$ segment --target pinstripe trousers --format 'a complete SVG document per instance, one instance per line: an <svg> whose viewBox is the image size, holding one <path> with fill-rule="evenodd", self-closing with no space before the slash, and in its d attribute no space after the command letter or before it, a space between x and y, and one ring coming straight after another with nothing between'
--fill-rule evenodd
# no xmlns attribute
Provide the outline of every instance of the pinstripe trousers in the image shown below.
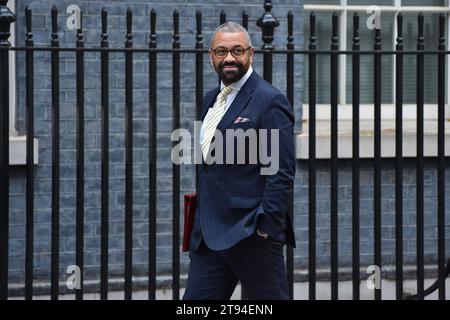
<svg viewBox="0 0 450 320"><path fill-rule="evenodd" d="M217 251L211 250L203 241L198 250L190 252L190 265L189 276L183 300L228 300L234 291L239 280L249 298L253 300L275 300L288 299L288 286L283 254L283 243L276 241L271 238L265 239L255 233L228 249Z"/></svg>

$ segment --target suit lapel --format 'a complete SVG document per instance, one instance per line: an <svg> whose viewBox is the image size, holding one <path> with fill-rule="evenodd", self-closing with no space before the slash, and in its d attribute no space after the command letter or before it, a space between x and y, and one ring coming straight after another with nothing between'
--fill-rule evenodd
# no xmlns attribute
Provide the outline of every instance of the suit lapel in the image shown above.
<svg viewBox="0 0 450 320"><path fill-rule="evenodd" d="M223 132L228 125L233 122L246 106L251 99L254 87L257 80L256 72L253 72L240 90L230 106L216 128Z"/></svg>
<svg viewBox="0 0 450 320"><path fill-rule="evenodd" d="M249 78L245 83L222 118L217 127L217 129L223 132L228 125L237 117L249 102L257 82L260 78L254 70ZM209 109L215 102L216 98L220 91L220 87L217 87L208 99L205 99L205 105L202 111L201 117L201 121L203 121ZM206 165L202 155L202 166L205 167Z"/></svg>

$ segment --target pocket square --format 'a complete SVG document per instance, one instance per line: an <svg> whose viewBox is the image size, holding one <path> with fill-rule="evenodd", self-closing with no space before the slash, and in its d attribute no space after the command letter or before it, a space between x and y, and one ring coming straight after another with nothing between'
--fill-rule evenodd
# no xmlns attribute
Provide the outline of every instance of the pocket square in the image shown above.
<svg viewBox="0 0 450 320"><path fill-rule="evenodd" d="M251 119L244 117L240 117L240 116L236 118L233 123L249 122L250 120Z"/></svg>

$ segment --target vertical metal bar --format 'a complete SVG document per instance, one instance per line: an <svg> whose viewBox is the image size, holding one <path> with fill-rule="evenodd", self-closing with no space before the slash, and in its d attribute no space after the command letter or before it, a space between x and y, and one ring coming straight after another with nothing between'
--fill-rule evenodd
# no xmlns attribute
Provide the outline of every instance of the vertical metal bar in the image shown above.
<svg viewBox="0 0 450 320"><path fill-rule="evenodd" d="M438 254L438 272L441 276L444 272L445 266L445 181L445 106L445 72L446 66L445 62L446 56L444 53L446 47L445 30L445 15L442 13L439 18L439 44L438 49L443 52L438 54L438 60L438 142L438 157L437 162L438 166L437 170L438 180L437 195L438 215L437 220ZM445 277L440 277L438 281L439 290L438 295L439 300L445 300Z"/></svg>
<svg viewBox="0 0 450 320"><path fill-rule="evenodd" d="M26 110L26 131L27 135L26 144L26 239L25 262L25 300L31 300L33 295L33 253L34 239L33 235L34 217L34 169L33 156L34 152L33 148L34 134L34 53L31 49L33 47L32 20L32 14L30 6L26 6L25 10L26 22L26 38L25 43L26 47L30 49L26 51Z"/></svg>
<svg viewBox="0 0 450 320"><path fill-rule="evenodd" d="M52 236L51 245L52 249L51 264L51 300L58 300L59 290L59 255L60 245L59 241L60 231L60 144L60 97L59 93L60 89L59 82L59 52L55 49L51 54L52 106ZM58 13L57 6L53 6L51 11L52 29L52 35L51 46L55 48L59 48L59 39L57 27L59 22L57 21Z"/></svg>
<svg viewBox="0 0 450 320"><path fill-rule="evenodd" d="M309 62L308 66L309 70L309 74L308 78L309 84L309 142L308 181L308 188L309 192L308 197L308 204L309 208L308 213L308 251L309 263L308 267L309 283L309 300L316 300L316 61L317 55L313 52L317 50L316 31L316 17L314 12L310 12L310 28L309 49L310 53L308 54Z"/></svg>
<svg viewBox="0 0 450 320"><path fill-rule="evenodd" d="M133 229L133 98L132 94L133 84L133 53L130 51L125 51L125 111L126 115L125 124L125 287L124 294L125 300L132 300L132 283ZM132 48L133 44L132 25L132 12L131 8L128 8L126 14L127 33L125 39L125 48Z"/></svg>
<svg viewBox="0 0 450 320"><path fill-rule="evenodd" d="M179 227L180 219L180 166L174 163L173 162L172 167L173 190L172 191L172 204L173 214L172 219L173 224L172 235L172 288L173 300L179 300L179 292L180 254L180 225ZM172 121L173 130L180 128L180 52L174 52L172 61L173 69L173 86L172 84L173 92L172 94L173 98ZM174 30L172 47L175 49L180 49L179 34L179 14L178 10L174 10L173 15ZM175 140L172 145L175 146L177 142Z"/></svg>
<svg viewBox="0 0 450 320"><path fill-rule="evenodd" d="M77 106L76 111L77 115L76 134L77 157L76 172L76 254L76 264L81 270L80 289L76 289L76 300L83 300L84 261L84 164L85 160L84 143L84 61L84 51L80 50L76 52L76 84ZM84 36L81 25L77 32L77 37L76 48L84 48Z"/></svg>
<svg viewBox="0 0 450 320"><path fill-rule="evenodd" d="M249 16L247 12L247 11L244 10L242 14L242 25L247 31L248 29L248 22Z"/></svg>
<svg viewBox="0 0 450 320"><path fill-rule="evenodd" d="M423 123L424 119L423 109L424 105L424 55L418 52L417 57L416 84L417 122L416 146L417 148L417 155L416 159L417 163L416 170L416 237L417 263L417 295L419 300L424 300L424 213L424 207L423 203L424 189L424 185L423 181L424 177L423 141L424 127ZM418 36L417 51L424 51L424 39L423 34L424 18L421 12L418 17Z"/></svg>
<svg viewBox="0 0 450 320"><path fill-rule="evenodd" d="M286 59L287 59L286 63L287 91L287 97L293 109L294 103L294 53L288 53ZM286 262L287 274L289 289L289 298L293 301L294 295L294 262L293 247L287 245L286 250ZM287 46L287 50L293 50L295 49L293 33L293 19L294 17L292 11L289 11L287 16L288 28ZM291 220L292 225L294 225L294 221L293 208L294 206L293 201L294 197L292 195L292 199L289 204L288 214Z"/></svg>
<svg viewBox="0 0 450 320"><path fill-rule="evenodd" d="M348 64L347 63L347 54L341 54L338 59L339 71L340 84L338 88L338 99L339 99L338 103L341 105L346 105L346 101L347 99L346 95L347 75L346 69ZM341 10L339 13L340 18L339 29L338 33L340 38L339 49L342 51L347 50L347 30L349 29L348 24L348 12L345 10ZM348 1L347 0L343 0L340 2L344 5L346 5Z"/></svg>
<svg viewBox="0 0 450 320"><path fill-rule="evenodd" d="M6 300L8 296L8 258L9 220L9 110L10 106L9 101L9 50L0 50L0 70L3 70L0 74L0 177L2 177L0 180L0 300ZM15 16L6 5L8 0L0 0L0 47L10 47L11 45L8 39L10 35L10 24L15 21Z"/></svg>
<svg viewBox="0 0 450 320"><path fill-rule="evenodd" d="M395 97L396 103L396 137L395 148L396 152L395 167L395 180L396 190L395 203L396 208L395 229L396 238L395 242L396 270L396 300L403 300L403 55L398 53L396 55L396 67L395 71L396 85ZM396 51L403 51L403 39L402 35L403 25L403 17L401 13L398 13L397 18L397 38Z"/></svg>
<svg viewBox="0 0 450 320"><path fill-rule="evenodd" d="M310 53L309 56L309 160L308 164L309 188L309 239L309 300L316 300L316 59L317 57L315 53ZM317 47L316 36L316 17L314 12L311 12L310 17L310 36L309 51L315 51Z"/></svg>
<svg viewBox="0 0 450 320"><path fill-rule="evenodd" d="M156 198L157 184L156 186L157 170L156 162L157 160L157 102L157 89L156 84L157 80L157 59L156 52L149 52L149 126L150 124L149 133L149 191L149 236L148 279L148 299L153 301L156 297L156 219L157 215ZM150 15L150 29L149 48L154 50L157 46L156 39L156 11L152 8Z"/></svg>
<svg viewBox="0 0 450 320"><path fill-rule="evenodd" d="M286 67L287 93L287 98L293 107L294 99L294 54L288 52L286 57L287 61L286 60L287 69ZM294 17L292 11L289 11L287 15L288 28L287 45L287 50L295 50L293 31L293 21Z"/></svg>
<svg viewBox="0 0 450 320"><path fill-rule="evenodd" d="M221 10L220 13L220 25L224 24L226 21L226 14L224 10Z"/></svg>
<svg viewBox="0 0 450 320"><path fill-rule="evenodd" d="M202 109L203 91L203 53L197 52L195 57L196 59L196 119L200 119ZM195 48L202 51L203 47L202 23L202 14L200 10L197 10L196 15L196 24L197 30L196 41Z"/></svg>
<svg viewBox="0 0 450 320"><path fill-rule="evenodd" d="M196 75L195 73L196 81L196 121L200 120L202 108L203 94L203 64L204 62L203 57L203 53L197 52L195 56L196 68ZM202 14L200 10L197 10L196 15L196 25L197 29L196 42L195 47L199 50L203 49L202 21ZM200 165L196 165L196 190L199 190L199 175Z"/></svg>
<svg viewBox="0 0 450 320"><path fill-rule="evenodd" d="M220 25L224 24L226 21L226 14L224 10L221 10L220 12L219 21ZM220 88L221 81L220 76L218 76L218 85Z"/></svg>
<svg viewBox="0 0 450 320"><path fill-rule="evenodd" d="M263 75L264 73L264 79L270 83L272 82L273 58L273 53L274 47L272 43L274 39L274 31L277 26L279 26L279 22L277 18L273 15L271 11L273 6L270 0L265 0L264 6L265 12L257 21L257 25L261 28L262 32L262 36L263 44L262 48L264 51L264 56L263 60L264 68Z"/></svg>
<svg viewBox="0 0 450 320"><path fill-rule="evenodd" d="M9 248L8 244L9 234L9 78L9 58L8 60L9 51L3 49L0 53L0 65L2 72L0 76L0 99L1 103L0 118L0 133L1 137L0 146L1 153L0 160L0 174L2 178L0 181L0 202L1 206L0 211L0 300L6 300L8 295L8 252ZM2 46L10 46L6 44L7 40L2 39Z"/></svg>
<svg viewBox="0 0 450 320"><path fill-rule="evenodd" d="M381 51L381 44L380 29L375 29L375 41L374 48L375 52L374 59L374 265L378 266L381 271L381 192L381 61L381 54L376 52ZM375 300L381 300L381 289L375 289Z"/></svg>
<svg viewBox="0 0 450 320"><path fill-rule="evenodd" d="M263 76L266 81L270 83L272 83L272 79L273 61L273 52L272 54L273 48L264 48L262 49L266 49L266 50L263 55L263 65L264 63L263 70Z"/></svg>
<svg viewBox="0 0 450 320"><path fill-rule="evenodd" d="M331 195L330 199L331 211L331 227L330 225L331 233L331 300L338 300L338 53L331 53ZM332 37L331 50L337 51L339 47L338 30L338 14L334 11L332 18Z"/></svg>
<svg viewBox="0 0 450 320"><path fill-rule="evenodd" d="M101 242L100 293L101 300L108 300L108 265L109 257L108 253L109 243L109 199L108 195L109 191L109 112L109 53L103 50L101 53ZM102 8L101 15L101 22L102 26L101 41L100 46L106 49L109 45L107 29L107 23L108 13L105 8Z"/></svg>
<svg viewBox="0 0 450 320"><path fill-rule="evenodd" d="M353 300L360 300L360 234L359 230L360 226L360 157L359 149L360 137L359 129L360 113L360 57L359 53L352 53L352 94L353 130L352 134L353 138L352 147L352 256ZM353 17L353 43L352 47L353 51L360 51L359 25L359 16L356 12Z"/></svg>

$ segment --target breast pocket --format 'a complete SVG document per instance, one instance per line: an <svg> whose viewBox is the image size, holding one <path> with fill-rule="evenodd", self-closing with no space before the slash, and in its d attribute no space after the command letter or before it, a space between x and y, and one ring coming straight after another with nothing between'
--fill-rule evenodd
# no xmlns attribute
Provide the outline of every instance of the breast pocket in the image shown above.
<svg viewBox="0 0 450 320"><path fill-rule="evenodd" d="M233 123L229 125L229 129L243 129L244 131L251 128L255 128L255 123L252 121L245 121L247 122L243 122Z"/></svg>

